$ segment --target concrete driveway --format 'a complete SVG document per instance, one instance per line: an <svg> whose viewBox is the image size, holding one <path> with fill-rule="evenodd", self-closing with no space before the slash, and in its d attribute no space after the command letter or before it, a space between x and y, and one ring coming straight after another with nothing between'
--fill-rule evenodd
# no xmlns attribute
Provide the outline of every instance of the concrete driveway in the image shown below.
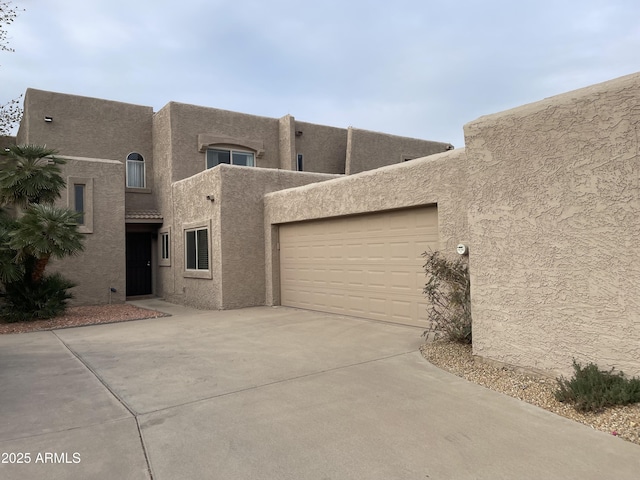
<svg viewBox="0 0 640 480"><path fill-rule="evenodd" d="M281 479L581 479L637 479L640 474L640 447L467 382L431 366L419 355L420 329L294 309L263 307L221 312L197 311L150 299L136 304L169 312L173 317L0 337L0 478L5 479Z"/></svg>

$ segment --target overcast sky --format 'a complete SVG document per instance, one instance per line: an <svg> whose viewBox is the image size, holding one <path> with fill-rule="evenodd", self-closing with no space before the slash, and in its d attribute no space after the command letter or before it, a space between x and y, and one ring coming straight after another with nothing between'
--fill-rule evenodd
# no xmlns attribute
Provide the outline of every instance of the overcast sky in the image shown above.
<svg viewBox="0 0 640 480"><path fill-rule="evenodd" d="M640 0L384 0L322 0L318 1L258 0L13 0L13 5L24 8L7 34L14 53L0 52L0 104L21 94L29 87L151 106L157 111L171 100L278 118L289 113L298 120L341 127L347 126L463 145L463 125L476 118L640 70Z"/></svg>

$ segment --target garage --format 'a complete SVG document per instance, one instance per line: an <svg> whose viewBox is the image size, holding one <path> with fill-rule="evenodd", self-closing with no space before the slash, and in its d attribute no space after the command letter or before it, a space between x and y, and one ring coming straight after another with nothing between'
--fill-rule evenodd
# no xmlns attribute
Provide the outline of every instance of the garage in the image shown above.
<svg viewBox="0 0 640 480"><path fill-rule="evenodd" d="M437 206L430 206L343 217L283 224L279 227L281 295L281 305L362 317L411 325L426 326L426 301L422 293L425 282L422 253L429 249L437 249L439 245Z"/></svg>

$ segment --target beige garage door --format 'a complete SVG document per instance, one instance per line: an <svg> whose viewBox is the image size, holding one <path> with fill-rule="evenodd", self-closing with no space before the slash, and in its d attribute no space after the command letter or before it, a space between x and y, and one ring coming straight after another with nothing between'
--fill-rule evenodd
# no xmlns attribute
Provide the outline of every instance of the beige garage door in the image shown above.
<svg viewBox="0 0 640 480"><path fill-rule="evenodd" d="M413 325L425 326L426 307L422 289L425 283L423 251L438 248L437 210L435 206L280 225L280 247L281 305L356 316Z"/></svg>

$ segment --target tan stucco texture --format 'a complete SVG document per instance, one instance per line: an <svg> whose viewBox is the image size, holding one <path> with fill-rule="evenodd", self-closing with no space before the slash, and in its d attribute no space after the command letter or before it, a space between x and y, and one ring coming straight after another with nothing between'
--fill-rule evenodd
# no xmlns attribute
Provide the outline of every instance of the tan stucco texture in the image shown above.
<svg viewBox="0 0 640 480"><path fill-rule="evenodd" d="M640 75L632 75L480 119L465 125L469 179L469 215L474 333L474 353L511 364L570 374L573 357L580 362L594 361L602 368L616 367L630 374L640 375L640 215L640 165L638 159L638 126L640 122Z"/></svg>
<svg viewBox="0 0 640 480"><path fill-rule="evenodd" d="M88 159L80 160L67 158L61 174L68 182L67 188L62 194L58 204L72 209L73 196L68 190L75 183L85 184L85 218L87 225L79 227L84 237L84 250L79 255L51 261L51 271L58 271L78 285L71 290L74 297L73 304L84 305L115 303L123 303L125 299L126 281L125 259L124 184L124 163L112 160Z"/></svg>

